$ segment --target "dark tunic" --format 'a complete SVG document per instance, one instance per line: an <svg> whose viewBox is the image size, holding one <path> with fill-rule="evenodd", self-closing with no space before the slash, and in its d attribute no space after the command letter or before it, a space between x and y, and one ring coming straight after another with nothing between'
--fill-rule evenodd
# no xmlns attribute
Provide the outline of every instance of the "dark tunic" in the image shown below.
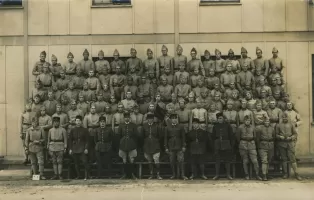
<svg viewBox="0 0 314 200"><path fill-rule="evenodd" d="M71 129L69 137L69 147L72 151L74 153L78 154L83 153L85 149L88 149L88 141L89 133L87 128L80 127L76 127L72 129Z"/></svg>
<svg viewBox="0 0 314 200"><path fill-rule="evenodd" d="M233 130L230 124L226 123L221 123L223 124L218 123L214 125L212 135L212 140L214 141L214 145L216 157L216 159L229 160L231 160L233 157L232 148L233 150L234 142L234 137Z"/></svg>
<svg viewBox="0 0 314 200"><path fill-rule="evenodd" d="M190 143L190 151L191 155L196 155L205 154L206 150L206 144L208 139L207 134L207 132L201 129L196 129L198 130L193 130L189 132L188 137L188 139Z"/></svg>
<svg viewBox="0 0 314 200"><path fill-rule="evenodd" d="M128 152L136 149L137 147L137 127L133 122L132 124L131 122L127 124L125 123L120 124L118 130L118 134L121 138L120 140L120 144L119 149L123 151Z"/></svg>
<svg viewBox="0 0 314 200"><path fill-rule="evenodd" d="M143 126L143 134L145 139L144 140L144 152L148 154L154 154L160 152L160 142L159 144L160 135L161 131L158 125L154 123L151 125L150 125L147 123L146 122Z"/></svg>
<svg viewBox="0 0 314 200"><path fill-rule="evenodd" d="M100 128L100 127L95 130L95 135L94 139L96 146L95 145L95 150L98 152L108 152L110 151L112 146L112 142L113 132L111 127Z"/></svg>
<svg viewBox="0 0 314 200"><path fill-rule="evenodd" d="M165 131L165 135L164 140L165 138L164 144L166 149L169 149L169 151L181 151L182 149L182 148L186 146L185 137L185 133L183 125L179 124L178 124L175 126L174 127L171 123L170 125L166 127Z"/></svg>

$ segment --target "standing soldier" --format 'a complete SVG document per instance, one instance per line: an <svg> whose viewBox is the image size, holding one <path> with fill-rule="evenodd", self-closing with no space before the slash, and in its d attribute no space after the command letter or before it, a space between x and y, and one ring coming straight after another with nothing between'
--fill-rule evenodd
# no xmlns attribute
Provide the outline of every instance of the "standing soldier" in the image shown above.
<svg viewBox="0 0 314 200"><path fill-rule="evenodd" d="M56 82L60 77L60 72L62 69L62 68L61 64L57 62L57 57L53 54L52 53L51 60L51 66L50 64L49 69L52 74L53 78L53 82Z"/></svg>
<svg viewBox="0 0 314 200"><path fill-rule="evenodd" d="M269 117L271 126L275 128L276 125L278 124L282 117L282 110L277 107L276 106L276 100L273 98L272 98L269 103L269 110L268 108L267 113Z"/></svg>
<svg viewBox="0 0 314 200"><path fill-rule="evenodd" d="M46 114L46 109L43 105L40 110L40 115L38 119L38 126L43 129L45 134L45 138L47 138L48 132L51 127L52 127L52 118Z"/></svg>
<svg viewBox="0 0 314 200"><path fill-rule="evenodd" d="M76 118L76 116L81 116L83 118L84 116L83 111L77 108L77 104L75 100L72 100L71 103L71 110L69 110L67 114L69 119L68 134L71 130L71 129L75 127L76 126L75 122Z"/></svg>
<svg viewBox="0 0 314 200"><path fill-rule="evenodd" d="M264 125L265 121L265 120L269 120L269 117L266 111L264 110L262 110L262 102L259 100L257 100L256 103L256 110L253 111L254 121L254 122L256 129L258 129L262 126Z"/></svg>
<svg viewBox="0 0 314 200"><path fill-rule="evenodd" d="M73 61L74 57L72 53L70 51L67 56L68 60L68 62L66 62L63 66L63 70L64 70L68 80L72 80L73 76L76 74L77 64Z"/></svg>
<svg viewBox="0 0 314 200"><path fill-rule="evenodd" d="M82 93L80 93L79 96L79 100L77 104L77 108L81 110L84 117L89 111L89 104L86 103L84 99L84 97Z"/></svg>
<svg viewBox="0 0 314 200"><path fill-rule="evenodd" d="M159 79L159 74L160 72L158 60L153 58L153 53L151 49L147 49L147 59L143 61L143 75L149 74L147 73L151 73L153 72L156 78Z"/></svg>
<svg viewBox="0 0 314 200"><path fill-rule="evenodd" d="M46 109L46 113L50 116L52 116L56 111L56 106L58 103L59 102L54 99L53 91L49 90L51 91L48 91L48 100L44 101L43 104L43 105Z"/></svg>
<svg viewBox="0 0 314 200"><path fill-rule="evenodd" d="M197 108L193 109L191 112L189 124L190 130L192 129L192 119L196 118L197 119L198 119L200 124L204 125L205 124L206 128L208 123L207 120L208 118L206 108L205 110L202 106L202 103L200 98L197 98L196 101L197 104Z"/></svg>
<svg viewBox="0 0 314 200"><path fill-rule="evenodd" d="M118 128L120 124L124 123L124 107L122 103L120 102L118 103L117 112L113 114L112 123L112 128L115 134L118 134Z"/></svg>
<svg viewBox="0 0 314 200"><path fill-rule="evenodd" d="M179 84L180 84L180 77L182 77L186 78L187 82L190 82L190 75L185 69L185 65L181 63L180 63L178 67L179 67L179 70L175 72L174 76L174 80L173 81L174 87Z"/></svg>
<svg viewBox="0 0 314 200"><path fill-rule="evenodd" d="M184 165L184 154L186 150L185 134L184 127L181 125L179 123L177 114L172 114L170 115L171 121L171 126L167 126L165 132L164 142L165 148L166 153L169 154L171 167L173 176L169 179L174 179L176 176L175 167L177 163L177 178L179 178L180 176L180 168L181 170L181 178L184 180L187 180L187 177L185 176Z"/></svg>
<svg viewBox="0 0 314 200"><path fill-rule="evenodd" d="M122 74L126 74L126 67L124 61L122 61L119 57L120 55L117 49L115 49L113 53L113 57L114 59L110 64L110 68L111 74L115 74L116 72L116 66L120 66L121 72Z"/></svg>
<svg viewBox="0 0 314 200"><path fill-rule="evenodd" d="M210 52L207 50L205 50L204 53L204 58L205 58L202 64L203 64L205 72L204 76L207 77L209 76L209 70L211 69L215 69L215 61L213 61L210 57Z"/></svg>
<svg viewBox="0 0 314 200"><path fill-rule="evenodd" d="M35 88L33 88L31 95L31 96L34 101L35 97L35 96L39 95L41 103L42 102L44 102L45 101L47 96L47 92L43 87L43 85L41 81L36 81L35 84Z"/></svg>
<svg viewBox="0 0 314 200"><path fill-rule="evenodd" d="M32 172L34 175L39 173L37 171L39 165L40 180L45 180L44 173L44 153L45 143L46 139L44 131L41 127L38 126L38 119L33 117L32 122L32 127L27 130L25 141L25 153L30 156L29 157L31 161L32 168Z"/></svg>
<svg viewBox="0 0 314 200"><path fill-rule="evenodd" d="M123 100L126 96L126 94L129 90L131 93L131 98L134 100L136 100L138 95L138 89L137 85L134 85L133 83L134 81L132 77L130 76L128 77L127 78L127 84L124 88L122 93L121 95Z"/></svg>
<svg viewBox="0 0 314 200"><path fill-rule="evenodd" d="M124 123L119 124L118 133L119 137L120 135L119 156L122 158L124 166L124 175L120 178L123 179L127 177L127 176L131 175L132 179L137 179L135 175L136 170L136 166L134 162L134 160L137 156L137 129L135 124L131 122L130 121L130 114L128 113L124 113Z"/></svg>
<svg viewBox="0 0 314 200"><path fill-rule="evenodd" d="M40 60L36 62L33 68L32 73L35 77L36 76L42 73L43 64L46 63L47 63L49 67L51 65L47 62L46 62L45 58L46 60L46 52L44 51L43 50L40 54Z"/></svg>
<svg viewBox="0 0 314 200"><path fill-rule="evenodd" d="M180 98L179 101L179 110L176 111L176 112L178 115L179 122L184 128L186 135L189 131L189 124L191 112L191 110L190 110L185 107L185 103L184 99Z"/></svg>
<svg viewBox="0 0 314 200"><path fill-rule="evenodd" d="M92 90L96 95L100 90L101 86L99 81L98 78L97 79L94 75L94 70L90 70L89 72L89 76L85 81L85 83L88 83L89 90Z"/></svg>
<svg viewBox="0 0 314 200"><path fill-rule="evenodd" d="M234 57L234 52L231 48L228 52L228 58L226 60L226 64L229 63L231 63L232 67L232 70L234 74L238 74L241 70L240 64L238 60L237 61L235 55Z"/></svg>
<svg viewBox="0 0 314 200"><path fill-rule="evenodd" d="M21 122L20 137L22 140L23 145L25 151L26 148L25 144L26 134L28 129L31 128L32 124L32 120L35 116L36 118L36 112L32 112L30 103L25 105L25 110L23 114L21 116ZM29 162L28 158L28 154L26 154L26 150L25 153L25 159L23 163L25 165Z"/></svg>
<svg viewBox="0 0 314 200"><path fill-rule="evenodd" d="M220 76L224 71L225 73L225 60L221 58L221 51L217 49L215 49L215 54L216 58L215 63L215 73L218 78L220 78Z"/></svg>
<svg viewBox="0 0 314 200"><path fill-rule="evenodd" d="M261 161L262 165L262 169L263 181L267 181L268 170L270 161L271 161L274 154L274 147L275 133L275 129L274 127L270 125L270 121L267 118L264 122L264 126L263 126L256 132L256 136L258 151Z"/></svg>
<svg viewBox="0 0 314 200"><path fill-rule="evenodd" d="M213 128L212 136L213 146L215 150L215 159L216 161L215 166L216 174L213 180L218 180L220 177L220 165L221 161L224 161L227 175L227 179L231 180L233 179L230 174L230 163L233 157L234 135L232 128L228 122L227 124L224 120L223 114L222 113L218 113L216 114L217 122Z"/></svg>
<svg viewBox="0 0 314 200"><path fill-rule="evenodd" d="M192 124L193 122L193 130L188 133L188 139L190 147L191 161L192 174L190 178L192 180L193 180L196 173L196 165L198 164L200 168L201 174L201 178L205 180L209 179L205 176L204 172L205 170L204 160L205 162L206 145L208 140L208 136L206 131L200 128L199 121L198 119L193 119Z"/></svg>
<svg viewBox="0 0 314 200"><path fill-rule="evenodd" d="M74 82L70 81L68 85L68 87L67 91L65 91L63 95L67 96L68 98L69 96L69 100L73 100L77 101L78 99L78 93L79 93L75 88Z"/></svg>
<svg viewBox="0 0 314 200"><path fill-rule="evenodd" d="M115 98L119 100L121 100L121 95L123 91L123 89L126 84L126 76L122 74L121 75L121 70L120 66L116 66L116 74L115 74L110 77L110 90L112 95L115 95Z"/></svg>
<svg viewBox="0 0 314 200"><path fill-rule="evenodd" d="M163 75L164 73L165 68L168 67L170 68L171 74L174 74L174 68L173 70L174 63L173 58L170 56L168 56L168 48L164 45L163 44L161 51L162 52L162 56L158 57L157 60L160 66L160 74Z"/></svg>
<svg viewBox="0 0 314 200"><path fill-rule="evenodd" d="M237 75L237 79L236 77L237 82L237 86L240 93L243 94L245 89L246 85L250 85L254 92L255 90L255 82L254 77L251 71L248 71L248 66L245 62L242 66L241 64L242 71L238 74Z"/></svg>
<svg viewBox="0 0 314 200"><path fill-rule="evenodd" d="M257 57L258 58L254 59L254 64L256 68L256 71L260 71L263 73L260 73L266 77L268 77L269 69L269 64L268 60L263 58L262 54L262 50L258 47L256 47L256 53Z"/></svg>
<svg viewBox="0 0 314 200"><path fill-rule="evenodd" d="M97 100L94 104L96 108L96 113L100 115L103 115L105 107L108 103L104 101L103 95L100 91L97 95Z"/></svg>
<svg viewBox="0 0 314 200"><path fill-rule="evenodd" d="M164 73L160 76L160 80L163 76L164 79L165 77L169 85L174 85L174 75L173 75L169 66L166 66L164 69Z"/></svg>
<svg viewBox="0 0 314 200"><path fill-rule="evenodd" d="M191 86L186 82L187 80L185 77L181 76L180 77L180 84L176 85L175 89L175 93L177 97L177 98L181 98L185 99L189 96L188 95L191 91Z"/></svg>
<svg viewBox="0 0 314 200"><path fill-rule="evenodd" d="M190 54L192 58L187 64L187 72L191 74L196 70L194 69L198 69L198 72L199 70L204 77L205 75L205 71L202 63L200 59L196 58L197 54L197 52L195 48L193 47Z"/></svg>
<svg viewBox="0 0 314 200"><path fill-rule="evenodd" d="M55 181L58 177L61 181L63 179L62 175L63 163L63 156L66 151L67 147L67 134L65 129L61 127L60 126L60 118L58 117L54 117L53 120L53 128L50 129L48 135L48 145L47 149L49 150L49 153L52 158L53 168L54 172L54 176L50 179Z"/></svg>
<svg viewBox="0 0 314 200"><path fill-rule="evenodd" d="M80 69L82 70L84 76L87 77L88 77L89 71L91 70L95 71L95 66L93 61L89 59L89 53L87 49L85 49L83 53L83 60L82 60L78 63L78 67L77 70Z"/></svg>
<svg viewBox="0 0 314 200"><path fill-rule="evenodd" d="M110 65L108 61L104 59L104 53L101 49L98 54L99 60L95 62L95 71L97 75L102 74L104 70L108 70L109 72L110 68Z"/></svg>
<svg viewBox="0 0 314 200"><path fill-rule="evenodd" d="M286 179L288 178L287 174L288 166L288 161L290 161L295 174L295 178L298 180L302 180L297 171L297 166L295 154L295 147L298 135L294 125L290 122L289 123L288 117L289 117L287 113L283 113L282 118L282 122L277 125L276 128L276 139L278 140L277 145L279 149L280 156L282 160L282 164L283 172L284 173L283 178Z"/></svg>
<svg viewBox="0 0 314 200"><path fill-rule="evenodd" d="M224 111L223 114L226 120L231 126L233 130L233 133L236 133L237 132L238 120L238 115L237 110L236 112L233 108L233 103L235 103L231 100L228 100L227 103L227 110Z"/></svg>
<svg viewBox="0 0 314 200"><path fill-rule="evenodd" d="M218 112L219 114L219 111L217 110L215 105L213 104L212 103L209 107L208 112L208 121L207 130L210 135L213 133L213 128L214 126L217 122L217 118L216 116Z"/></svg>
<svg viewBox="0 0 314 200"><path fill-rule="evenodd" d="M184 55L182 55L183 51L183 49L179 44L176 49L176 56L174 58L174 68L173 66L174 72L175 72L179 71L180 65L187 66L187 57Z"/></svg>
<svg viewBox="0 0 314 200"><path fill-rule="evenodd" d="M162 179L160 175L160 163L159 165L160 151L161 147L160 146L160 139L162 135L161 133L160 126L156 123L154 123L154 115L152 114L147 114L147 123L144 124L143 127L144 147L143 145L144 151L144 155L147 160L149 164L150 175L148 179L152 179L154 175L153 176L154 167L153 163L155 164L156 174L157 179L160 180Z"/></svg>
<svg viewBox="0 0 314 200"><path fill-rule="evenodd" d="M245 123L244 117L246 116L250 116L251 122L254 126L254 116L252 111L247 108L247 100L243 99L241 101L241 110L238 111L239 126L240 125L241 125Z"/></svg>
<svg viewBox="0 0 314 200"><path fill-rule="evenodd" d="M43 84L43 88L46 92L49 88L51 88L53 82L53 78L50 72L49 71L49 63L45 62L47 63L44 63L42 69L42 73L37 76L36 79L37 82L41 82Z"/></svg>
<svg viewBox="0 0 314 200"><path fill-rule="evenodd" d="M112 146L113 132L110 126L107 126L106 119L103 115L99 119L100 123L100 127L95 130L95 134L94 141L96 145L95 147L97 163L97 177L101 179L104 164L108 164L109 177L111 173L111 160Z"/></svg>
<svg viewBox="0 0 314 200"><path fill-rule="evenodd" d="M273 57L269 59L269 69L272 70L273 68L277 68L277 71L280 72L281 76L282 75L282 71L284 67L283 62L283 60L282 59L278 57L278 52L279 52L277 48L275 46L272 50Z"/></svg>
<svg viewBox="0 0 314 200"><path fill-rule="evenodd" d="M241 49L241 58L239 60L240 65L243 71L243 66L246 65L248 70L253 74L255 73L255 67L254 62L251 58L247 56L248 52L247 51L243 46Z"/></svg>
<svg viewBox="0 0 314 200"><path fill-rule="evenodd" d="M106 84L109 85L111 76L109 73L109 69L105 67L104 70L103 68L100 74L98 74L98 78L102 87L104 85Z"/></svg>
<svg viewBox="0 0 314 200"><path fill-rule="evenodd" d="M75 121L76 125L76 127L72 129L71 129L69 137L69 153L72 157L74 162L76 172L76 176L75 180L80 178L80 160L84 165L85 173L84 180L87 180L88 176L89 169L88 158L87 154L88 154L88 141L89 136L88 129L82 127L82 118L81 116L77 116Z"/></svg>
<svg viewBox="0 0 314 200"><path fill-rule="evenodd" d="M134 104L132 111L133 111L130 115L130 119L132 123L134 123L137 127L138 141L137 139L138 148L141 152L142 151L143 143L143 123L144 115L140 113L139 112L139 106L136 104Z"/></svg>
<svg viewBox="0 0 314 200"><path fill-rule="evenodd" d="M302 124L301 118L299 113L295 111L294 106L292 102L287 102L286 104L286 108L287 110L283 112L286 113L288 116L288 121L294 125L297 132L299 126Z"/></svg>
<svg viewBox="0 0 314 200"><path fill-rule="evenodd" d="M126 74L128 74L130 70L131 66L135 66L137 74L140 75L142 75L143 70L142 67L142 61L141 59L137 57L137 53L136 49L132 48L130 50L131 57L126 61Z"/></svg>
<svg viewBox="0 0 314 200"><path fill-rule="evenodd" d="M245 116L244 119L244 124L240 125L238 130L237 137L237 138L239 142L239 149L241 157L242 157L243 167L245 175L245 179L248 180L250 179L249 174L248 166L249 162L249 158L254 165L254 169L256 174L256 179L258 180L262 180L262 179L259 175L259 165L257 159L257 154L255 141L256 139L256 133L252 124L251 126L251 120L250 116Z"/></svg>
<svg viewBox="0 0 314 200"><path fill-rule="evenodd" d="M209 69L209 75L210 76L206 77L205 83L207 84L205 84L209 90L213 90L214 89L214 85L216 84L220 85L220 78L219 78L218 77L221 77L220 76L220 73L219 76L217 77L216 75L215 74L215 69Z"/></svg>
<svg viewBox="0 0 314 200"><path fill-rule="evenodd" d="M57 117L61 118L60 119L60 126L63 128L67 129L67 128L69 124L69 119L67 114L63 112L62 111L62 106L59 102L56 106L56 113L52 115L52 118Z"/></svg>

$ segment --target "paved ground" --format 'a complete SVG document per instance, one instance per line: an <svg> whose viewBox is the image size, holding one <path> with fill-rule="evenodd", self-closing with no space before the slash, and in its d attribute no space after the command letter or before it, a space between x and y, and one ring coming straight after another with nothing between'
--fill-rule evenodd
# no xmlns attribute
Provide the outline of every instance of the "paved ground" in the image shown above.
<svg viewBox="0 0 314 200"><path fill-rule="evenodd" d="M155 180L151 181L144 180L132 181L111 180L65 181L33 181L27 180L21 170L11 171L0 171L0 200L48 200L52 199L57 200L78 200L82 199L87 200L91 199L112 200L162 200L189 199L206 200L210 199L215 200L221 200L226 199L235 200L239 199L244 200L300 200L314 200L314 168L300 169L300 173L306 178L300 182L293 179L288 180L276 179L267 182L247 181L239 179L232 181L223 180L217 181L203 181L199 180L189 181L172 181L168 180L158 181Z"/></svg>

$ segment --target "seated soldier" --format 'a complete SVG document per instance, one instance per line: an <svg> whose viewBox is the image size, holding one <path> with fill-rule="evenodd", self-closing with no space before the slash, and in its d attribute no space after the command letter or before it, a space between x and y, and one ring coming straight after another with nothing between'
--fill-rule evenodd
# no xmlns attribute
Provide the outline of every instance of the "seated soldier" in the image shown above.
<svg viewBox="0 0 314 200"><path fill-rule="evenodd" d="M112 123L112 128L115 134L118 134L118 128L120 124L124 123L124 107L122 103L120 102L118 103L117 112L113 114Z"/></svg>
<svg viewBox="0 0 314 200"><path fill-rule="evenodd" d="M186 108L184 99L180 98L182 99L179 99L179 110L176 111L176 112L178 115L179 121L181 125L183 125L185 132L186 133L188 133L190 129L189 126L189 122L190 118L191 110L190 110Z"/></svg>
<svg viewBox="0 0 314 200"><path fill-rule="evenodd" d="M171 102L171 93L172 95L174 88L173 90L173 86L168 84L166 77L161 77L161 86L160 84L157 88L157 93L160 93L162 101L166 103Z"/></svg>
<svg viewBox="0 0 314 200"><path fill-rule="evenodd" d="M170 66L167 65L165 68L164 73L160 76L160 80L162 78L166 78L168 84L172 86L174 85L174 76L171 72L171 70Z"/></svg>
<svg viewBox="0 0 314 200"><path fill-rule="evenodd" d="M96 113L100 115L103 115L105 107L108 103L104 101L103 94L102 92L98 92L100 93L96 94L97 96L97 100L94 104L96 109Z"/></svg>
<svg viewBox="0 0 314 200"><path fill-rule="evenodd" d="M187 84L186 79L185 77L181 76L180 79L180 84L176 85L175 89L175 93L178 98L182 98L186 99L188 96L188 95L191 91L191 86Z"/></svg>
<svg viewBox="0 0 314 200"><path fill-rule="evenodd" d="M205 110L202 106L202 103L200 99L201 98L197 98L196 100L197 106L197 108L193 109L191 112L189 124L190 130L192 126L192 119L196 118L197 119L198 119L200 124L205 125L206 128L207 126L207 113L206 108Z"/></svg>
<svg viewBox="0 0 314 200"><path fill-rule="evenodd" d="M124 90L121 95L122 99L123 99L127 98L125 97L127 92L130 91L132 96L130 97L134 100L136 100L138 95L138 87L134 85L134 83L132 82L134 82L132 77L130 75L127 79L127 84L128 85L124 86Z"/></svg>
<svg viewBox="0 0 314 200"><path fill-rule="evenodd" d="M126 99L124 99L120 102L123 104L125 110L130 111L131 111L134 106L136 103L132 98L132 94L130 90L126 92Z"/></svg>
<svg viewBox="0 0 314 200"><path fill-rule="evenodd" d="M214 89L214 85L216 84L220 85L220 80L215 74L215 69L211 68L210 70L209 68L209 76L206 78L205 83L205 84L209 90L213 90Z"/></svg>
<svg viewBox="0 0 314 200"><path fill-rule="evenodd" d="M187 81L188 83L189 81L190 77L189 73L185 71L185 64L183 63L179 63L179 71L175 72L174 77L174 87L179 84L180 84L180 77L184 77Z"/></svg>
<svg viewBox="0 0 314 200"><path fill-rule="evenodd" d="M68 96L70 100L74 100L77 101L78 99L78 92L75 88L74 82L70 81L72 82L69 82L67 91L65 91L64 95Z"/></svg>
<svg viewBox="0 0 314 200"><path fill-rule="evenodd" d="M204 81L204 76L200 75L199 73L199 69L197 68L195 68L192 75L190 77L190 81L189 83L192 88L195 88L198 84L198 80L200 80Z"/></svg>

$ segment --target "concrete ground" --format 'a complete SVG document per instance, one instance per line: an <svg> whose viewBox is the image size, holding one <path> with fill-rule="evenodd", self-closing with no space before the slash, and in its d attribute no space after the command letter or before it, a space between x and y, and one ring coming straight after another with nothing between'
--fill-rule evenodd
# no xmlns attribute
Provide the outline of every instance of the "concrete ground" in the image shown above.
<svg viewBox="0 0 314 200"><path fill-rule="evenodd" d="M297 181L292 178L288 180L284 180L277 178L267 182L261 182L253 180L247 181L237 179L232 181L224 180L214 181L210 180L206 181L196 180L192 181L168 180L156 181L158 180L139 180L135 181L127 180L90 180L86 181L80 180L48 181L32 181L27 179L28 171L20 170L8 170L0 171L0 200L59 200L78 200L82 199L86 200L90 199L113 200L160 200L189 199L206 200L210 199L217 200L230 199L235 200L239 199L244 200L279 200L283 199L288 200L314 200L314 168L300 168L300 174L304 177L304 181Z"/></svg>

